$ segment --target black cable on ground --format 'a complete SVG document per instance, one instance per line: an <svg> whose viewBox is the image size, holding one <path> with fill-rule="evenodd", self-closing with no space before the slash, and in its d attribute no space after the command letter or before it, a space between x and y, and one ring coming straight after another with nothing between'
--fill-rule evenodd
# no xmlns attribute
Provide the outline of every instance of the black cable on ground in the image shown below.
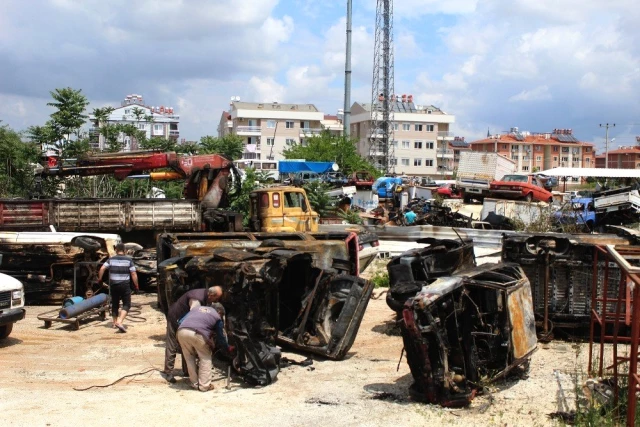
<svg viewBox="0 0 640 427"><path fill-rule="evenodd" d="M106 385L96 385L84 388L78 388L74 387L73 390L78 391L85 391L89 390L93 388L106 388L116 384L123 380L127 378L145 374L154 371L162 372L160 369L156 368L151 368L144 371L132 374L126 375L111 383Z"/></svg>

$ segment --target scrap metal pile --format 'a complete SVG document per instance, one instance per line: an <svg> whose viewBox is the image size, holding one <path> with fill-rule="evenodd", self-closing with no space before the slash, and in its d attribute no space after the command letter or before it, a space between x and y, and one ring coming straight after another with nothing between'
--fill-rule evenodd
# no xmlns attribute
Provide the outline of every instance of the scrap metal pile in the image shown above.
<svg viewBox="0 0 640 427"><path fill-rule="evenodd" d="M375 220L376 223L383 224L390 222L397 225L426 225L443 226L467 228L471 227L473 219L454 210L451 207L438 205L434 200L429 200L422 198L411 200L407 205L406 209L413 211L416 215L415 221L410 224L405 223L403 211L399 208L395 207L389 209L381 206L372 210L366 217Z"/></svg>
<svg viewBox="0 0 640 427"><path fill-rule="evenodd" d="M169 258L159 265L159 283L166 289L169 304L190 289L218 285L224 288L223 304L227 310L228 341L238 349L238 355L232 365L248 385L267 385L275 380L279 371L280 350L275 345L280 344L335 360L344 358L354 341L373 289L371 282L343 273L339 269L314 267L312 254L282 247L273 241L265 241L261 247L252 249L216 248L207 255Z"/></svg>
<svg viewBox="0 0 640 427"><path fill-rule="evenodd" d="M537 341L529 281L520 267L513 263L489 264L474 268L473 247L470 241L430 240L430 247L408 251L393 259L387 266L391 285L387 300L390 307L397 313L408 361L414 380L409 392L414 399L449 407L466 406L486 383L502 377L521 365L527 365L531 355L536 349Z"/></svg>

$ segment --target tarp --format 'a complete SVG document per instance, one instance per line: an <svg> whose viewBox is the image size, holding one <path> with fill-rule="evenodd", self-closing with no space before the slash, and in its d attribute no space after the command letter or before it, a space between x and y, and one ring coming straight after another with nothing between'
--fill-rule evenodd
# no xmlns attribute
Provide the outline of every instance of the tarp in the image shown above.
<svg viewBox="0 0 640 427"><path fill-rule="evenodd" d="M297 161L279 161L279 171L281 174L303 172L313 172L321 174L330 170L334 162L319 162Z"/></svg>
<svg viewBox="0 0 640 427"><path fill-rule="evenodd" d="M569 168L565 167L563 168L555 168L539 172L538 174L549 176L562 177L574 177L578 178L583 177L606 178L640 178L640 169L624 169L602 168Z"/></svg>

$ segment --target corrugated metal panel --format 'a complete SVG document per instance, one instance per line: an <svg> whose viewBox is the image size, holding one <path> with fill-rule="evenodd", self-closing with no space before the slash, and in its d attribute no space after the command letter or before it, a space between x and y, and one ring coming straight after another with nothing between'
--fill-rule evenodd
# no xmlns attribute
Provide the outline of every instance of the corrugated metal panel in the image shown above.
<svg viewBox="0 0 640 427"><path fill-rule="evenodd" d="M566 167L562 168L555 168L540 172L541 175L561 177L591 177L614 178L640 178L640 169L628 169L584 168L569 168Z"/></svg>
<svg viewBox="0 0 640 427"><path fill-rule="evenodd" d="M13 229L22 230L30 228L41 228L47 226L48 213L48 202L28 201L2 201L0 204L0 227L5 230L11 230Z"/></svg>
<svg viewBox="0 0 640 427"><path fill-rule="evenodd" d="M98 201L83 201L75 203L66 201L63 203L53 203L49 219L52 224L60 231L74 231L125 230L126 203L113 201L112 202Z"/></svg>

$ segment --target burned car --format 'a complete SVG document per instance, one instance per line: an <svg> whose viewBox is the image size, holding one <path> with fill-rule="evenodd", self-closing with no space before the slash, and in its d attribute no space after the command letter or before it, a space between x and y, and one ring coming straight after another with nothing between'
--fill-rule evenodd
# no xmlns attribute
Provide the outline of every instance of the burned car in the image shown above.
<svg viewBox="0 0 640 427"><path fill-rule="evenodd" d="M276 343L335 360L343 359L353 344L373 289L372 284L360 278L343 273L337 268L315 268L312 254L284 247L277 241L266 241L258 248L212 248L207 255L174 257L159 263L159 284L165 289L169 305L189 289L220 285L224 290L222 302L226 309L228 339L239 350L233 366L248 384L267 385L274 381L279 371L280 353Z"/></svg>
<svg viewBox="0 0 640 427"><path fill-rule="evenodd" d="M417 241L417 243L428 244L428 247L409 250L394 258L387 264L390 286L386 301L390 308L400 314L404 308L405 302L421 290L425 283L429 283L439 277L448 276L460 269L474 266L474 252L472 240L454 240L426 238Z"/></svg>
<svg viewBox="0 0 640 427"><path fill-rule="evenodd" d="M437 278L434 282L425 285L419 293L406 303L402 315L401 330L408 361L414 380L409 392L414 400L450 407L461 407L469 404L483 384L504 376L518 366L527 364L531 355L536 349L537 343L529 282L521 268L514 264L485 265L457 273L451 276Z"/></svg>

